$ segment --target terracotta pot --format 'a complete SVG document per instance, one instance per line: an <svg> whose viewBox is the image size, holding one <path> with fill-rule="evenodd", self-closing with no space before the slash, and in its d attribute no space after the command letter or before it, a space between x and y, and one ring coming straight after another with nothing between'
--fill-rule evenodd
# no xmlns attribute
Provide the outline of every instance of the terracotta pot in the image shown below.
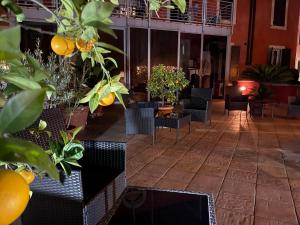
<svg viewBox="0 0 300 225"><path fill-rule="evenodd" d="M159 110L159 116L164 116L171 113L172 112L173 112L174 107L170 105L165 105L167 106L162 106L158 108Z"/></svg>
<svg viewBox="0 0 300 225"><path fill-rule="evenodd" d="M68 116L67 114L65 120L67 125L74 127L80 127L81 125L82 129L84 129L87 123L88 114L89 112L89 108L86 106L78 106L72 113L71 118L70 118L68 113ZM69 121L70 120L70 123Z"/></svg>

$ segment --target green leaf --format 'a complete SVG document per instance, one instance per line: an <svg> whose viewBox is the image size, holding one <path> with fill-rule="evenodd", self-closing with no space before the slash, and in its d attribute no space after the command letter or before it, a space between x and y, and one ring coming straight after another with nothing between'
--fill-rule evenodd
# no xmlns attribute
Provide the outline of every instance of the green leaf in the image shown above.
<svg viewBox="0 0 300 225"><path fill-rule="evenodd" d="M123 100L122 95L119 93L115 92L115 94L118 99L124 108L126 108L126 107Z"/></svg>
<svg viewBox="0 0 300 225"><path fill-rule="evenodd" d="M96 35L97 37L97 33L94 27L85 26L88 28L85 29L80 37L82 39L85 41L89 41L93 39Z"/></svg>
<svg viewBox="0 0 300 225"><path fill-rule="evenodd" d="M113 63L116 68L118 68L118 64L117 64L116 60L111 57L108 57L104 59L107 60Z"/></svg>
<svg viewBox="0 0 300 225"><path fill-rule="evenodd" d="M10 0L2 0L1 3L2 7L3 5L4 7L9 9L15 14L17 22L22 22L25 18L24 14L23 14L22 10L14 1Z"/></svg>
<svg viewBox="0 0 300 225"><path fill-rule="evenodd" d="M110 44L102 42L98 42L97 45L98 46L108 49L112 50L119 53L124 54L124 52L118 48Z"/></svg>
<svg viewBox="0 0 300 225"><path fill-rule="evenodd" d="M82 98L79 102L80 104L88 102L95 93L106 84L107 84L107 80L102 80L98 82L86 95L86 97Z"/></svg>
<svg viewBox="0 0 300 225"><path fill-rule="evenodd" d="M13 84L18 87L24 90L34 90L41 89L41 88L40 84L34 81L27 78L25 78L15 75L4 75L0 77L9 83Z"/></svg>
<svg viewBox="0 0 300 225"><path fill-rule="evenodd" d="M110 84L107 84L103 86L98 92L99 96L99 100L100 100L108 95L111 91Z"/></svg>
<svg viewBox="0 0 300 225"><path fill-rule="evenodd" d="M180 9L181 13L184 13L186 9L186 1L184 0L172 0L173 3Z"/></svg>
<svg viewBox="0 0 300 225"><path fill-rule="evenodd" d="M100 98L98 97L100 97L98 93L95 93L91 98L89 101L89 108L91 113L93 113L97 108L98 107Z"/></svg>
<svg viewBox="0 0 300 225"><path fill-rule="evenodd" d="M111 28L110 26L100 22L95 22L94 26L98 27L99 30L107 34L108 34L116 39L117 39L117 35L115 33Z"/></svg>
<svg viewBox="0 0 300 225"><path fill-rule="evenodd" d="M31 125L38 117L43 109L43 105L46 91L42 89L41 90L23 91L11 98L7 103L0 113L0 134L8 132L9 133L14 133L23 129Z"/></svg>
<svg viewBox="0 0 300 225"><path fill-rule="evenodd" d="M82 129L82 127L76 127L73 131L72 133L72 137L71 141L73 141L77 135Z"/></svg>
<svg viewBox="0 0 300 225"><path fill-rule="evenodd" d="M8 60L16 58L20 58L22 55L20 48L21 35L20 26L14 26L16 27L1 30L0 33L0 44L1 42L0 49L0 60Z"/></svg>
<svg viewBox="0 0 300 225"><path fill-rule="evenodd" d="M90 23L97 22L97 21L104 22L105 20L106 19L110 17L112 13L115 6L113 4L109 2L96 1L92 1L88 3L87 3L83 9L82 11L81 18L83 25L89 25Z"/></svg>
<svg viewBox="0 0 300 225"><path fill-rule="evenodd" d="M119 1L117 0L111 0L109 1L115 5L119 5Z"/></svg>
<svg viewBox="0 0 300 225"><path fill-rule="evenodd" d="M80 167L81 167L80 163L79 165L77 161L73 160L65 160L63 161L73 166Z"/></svg>
<svg viewBox="0 0 300 225"><path fill-rule="evenodd" d="M12 138L0 138L0 144L1 148L0 153L0 160L5 162L9 162L13 163L18 162L23 163L27 163L37 168L42 171L46 171L49 175L51 177L58 180L59 176L58 172L55 166L51 161L46 152L39 146L31 142L22 139Z"/></svg>
<svg viewBox="0 0 300 225"><path fill-rule="evenodd" d="M121 78L121 75L115 75L117 76L113 76L112 79L113 82L119 82Z"/></svg>
<svg viewBox="0 0 300 225"><path fill-rule="evenodd" d="M68 144L64 146L63 151L65 155L65 159L68 160L78 160L82 158L83 156L84 148L82 144L81 143L69 142Z"/></svg>
<svg viewBox="0 0 300 225"><path fill-rule="evenodd" d="M128 89L120 82L112 82L111 85L111 92L117 92L121 89L125 89L123 88Z"/></svg>
<svg viewBox="0 0 300 225"><path fill-rule="evenodd" d="M69 176L70 176L72 171L71 172L71 168L69 164L65 162L61 161L63 162L60 162L60 164L65 173Z"/></svg>

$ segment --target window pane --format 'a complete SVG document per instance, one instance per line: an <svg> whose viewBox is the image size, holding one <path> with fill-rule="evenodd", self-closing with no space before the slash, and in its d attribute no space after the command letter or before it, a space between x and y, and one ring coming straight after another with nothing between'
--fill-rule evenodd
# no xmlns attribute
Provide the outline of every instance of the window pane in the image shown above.
<svg viewBox="0 0 300 225"><path fill-rule="evenodd" d="M276 26L285 26L285 20L286 4L286 0L275 0L274 3L274 10L273 25Z"/></svg>

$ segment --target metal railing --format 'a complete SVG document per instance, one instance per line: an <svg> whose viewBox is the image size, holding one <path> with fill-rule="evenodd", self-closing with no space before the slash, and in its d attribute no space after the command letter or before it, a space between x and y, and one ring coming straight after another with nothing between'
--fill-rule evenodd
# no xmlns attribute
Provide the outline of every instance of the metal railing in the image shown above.
<svg viewBox="0 0 300 225"><path fill-rule="evenodd" d="M228 1L220 1L218 4L217 1L202 0L193 2L187 9L185 13L181 13L178 8L172 9L161 8L158 12L151 12L151 20L156 20L174 22L180 22L192 24L200 24L218 26L232 26L233 10L233 3ZM114 11L113 16L126 16L130 18L135 18L148 19L149 12L144 0L124 0L120 2L120 4Z"/></svg>
<svg viewBox="0 0 300 225"><path fill-rule="evenodd" d="M185 13L181 13L178 8L172 9L161 8L158 12L151 12L150 16L151 20L174 22L178 22L183 23L213 26L232 26L233 14L233 3L228 1L221 0L220 2L207 0L196 0L198 1L193 1L191 5L189 5ZM114 9L112 16L117 17L123 17L143 19L147 20L149 17L149 13L148 6L145 0L119 0L119 6ZM60 4L60 0L38 0L50 9L54 10L58 8ZM17 2L20 6L27 7L34 7L39 8L39 6L35 4L28 0L17 0Z"/></svg>
<svg viewBox="0 0 300 225"><path fill-rule="evenodd" d="M46 6L48 8L52 10L53 10L57 9L60 5L60 0L36 0ZM39 8L41 7L29 0L16 0L17 4L22 7L31 8Z"/></svg>

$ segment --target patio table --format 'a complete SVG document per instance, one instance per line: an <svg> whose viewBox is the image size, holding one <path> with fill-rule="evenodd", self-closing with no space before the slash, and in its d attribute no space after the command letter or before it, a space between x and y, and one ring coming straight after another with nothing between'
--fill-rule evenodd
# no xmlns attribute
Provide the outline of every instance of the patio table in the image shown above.
<svg viewBox="0 0 300 225"><path fill-rule="evenodd" d="M198 193L150 188L132 187L128 187L124 192L119 201L115 206L111 214L107 216L106 220L102 221L101 225L166 225L216 225L214 205L212 195L208 193Z"/></svg>
<svg viewBox="0 0 300 225"><path fill-rule="evenodd" d="M155 128L164 127L172 128L176 129L176 142L178 141L179 131L179 129L187 125L189 125L189 134L191 131L191 115L188 113L176 113L174 114L170 114L166 116L159 116L155 118ZM156 131L155 133L157 133Z"/></svg>

